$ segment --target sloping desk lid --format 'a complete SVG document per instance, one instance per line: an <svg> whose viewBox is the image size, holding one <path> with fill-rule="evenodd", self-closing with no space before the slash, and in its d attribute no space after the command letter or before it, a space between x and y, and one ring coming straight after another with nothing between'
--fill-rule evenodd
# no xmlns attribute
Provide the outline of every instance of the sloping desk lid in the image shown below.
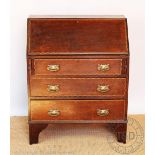
<svg viewBox="0 0 155 155"><path fill-rule="evenodd" d="M122 16L82 16L78 17L74 16L74 17L70 16L66 17L67 16L31 16L28 20L28 36L27 49L28 55L50 55L57 54L55 55L64 54L128 54L128 44L127 23L126 19Z"/></svg>

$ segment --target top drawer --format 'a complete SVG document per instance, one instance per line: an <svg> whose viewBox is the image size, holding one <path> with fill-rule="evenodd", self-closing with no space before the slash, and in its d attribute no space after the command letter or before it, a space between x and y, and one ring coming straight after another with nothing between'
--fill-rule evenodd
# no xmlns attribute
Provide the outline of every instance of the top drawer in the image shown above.
<svg viewBox="0 0 155 155"><path fill-rule="evenodd" d="M33 68L34 66L34 74L37 75L54 75L52 76L59 75L121 75L122 69L122 59L36 59L35 58Z"/></svg>

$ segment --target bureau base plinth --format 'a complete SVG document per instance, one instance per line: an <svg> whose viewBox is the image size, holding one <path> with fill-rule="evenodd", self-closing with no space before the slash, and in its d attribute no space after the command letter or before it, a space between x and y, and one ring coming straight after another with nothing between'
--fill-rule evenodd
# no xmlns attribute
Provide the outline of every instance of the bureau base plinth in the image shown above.
<svg viewBox="0 0 155 155"><path fill-rule="evenodd" d="M37 144L39 141L39 135L41 131L45 129L48 125L49 124L29 124L29 143L32 144ZM116 136L118 142L126 144L124 143L126 143L127 127L127 123L113 123L109 125L114 129L114 132Z"/></svg>
<svg viewBox="0 0 155 155"><path fill-rule="evenodd" d="M34 144L38 143L39 136L40 132L48 126L48 124L29 124L29 142L30 144Z"/></svg>

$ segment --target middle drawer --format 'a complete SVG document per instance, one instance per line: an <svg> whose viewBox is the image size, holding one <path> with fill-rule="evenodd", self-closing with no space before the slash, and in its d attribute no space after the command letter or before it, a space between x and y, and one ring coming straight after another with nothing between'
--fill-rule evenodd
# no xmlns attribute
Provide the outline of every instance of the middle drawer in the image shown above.
<svg viewBox="0 0 155 155"><path fill-rule="evenodd" d="M30 91L31 96L96 96L123 97L126 95L126 89L127 83L126 78L48 78L44 79L40 78L32 78L30 79L31 93Z"/></svg>

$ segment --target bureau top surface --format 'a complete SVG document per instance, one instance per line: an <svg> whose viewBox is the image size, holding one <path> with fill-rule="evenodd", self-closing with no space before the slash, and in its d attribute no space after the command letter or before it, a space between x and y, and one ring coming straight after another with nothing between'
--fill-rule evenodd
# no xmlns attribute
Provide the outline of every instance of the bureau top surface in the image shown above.
<svg viewBox="0 0 155 155"><path fill-rule="evenodd" d="M128 48L127 19L123 16L30 16L28 19L28 31L27 36L28 34L27 45L27 55L44 55L79 54L128 54L129 49Z"/></svg>

